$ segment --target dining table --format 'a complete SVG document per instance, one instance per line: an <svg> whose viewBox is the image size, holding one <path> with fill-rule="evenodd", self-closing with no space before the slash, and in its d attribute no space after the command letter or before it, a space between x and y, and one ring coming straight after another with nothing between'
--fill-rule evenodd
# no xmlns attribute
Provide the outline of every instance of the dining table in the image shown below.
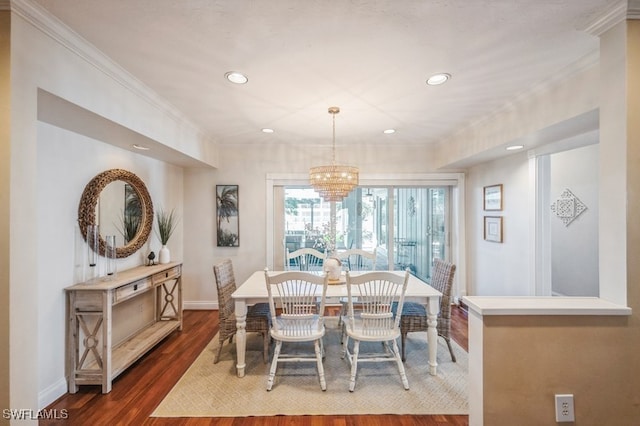
<svg viewBox="0 0 640 426"><path fill-rule="evenodd" d="M246 317L248 307L254 304L269 301L265 277L265 269L252 273L236 290L232 295L235 305L235 311L237 326L236 336L237 376L241 378L245 376L246 334ZM427 322L428 326L427 337L429 356L428 362L429 366L429 372L432 376L437 374L437 317L439 312L442 293L432 287L426 282L410 273L405 294L405 301L414 301L425 305L427 313ZM334 283L330 282L327 288L326 299L342 300L348 297L344 272L342 278ZM392 272L401 276L406 272L398 270ZM266 271L269 274L278 274L285 271ZM351 276L367 272L350 272Z"/></svg>

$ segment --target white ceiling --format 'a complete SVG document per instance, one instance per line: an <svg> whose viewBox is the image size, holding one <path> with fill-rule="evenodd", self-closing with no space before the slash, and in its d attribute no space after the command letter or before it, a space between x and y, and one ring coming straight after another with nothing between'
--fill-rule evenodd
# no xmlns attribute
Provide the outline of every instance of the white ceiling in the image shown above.
<svg viewBox="0 0 640 426"><path fill-rule="evenodd" d="M598 39L583 29L617 5L617 0L190 0L35 0L54 15L185 114L213 140L222 144L284 143L289 144L326 144L331 142L331 118L326 108L337 105L342 111L336 118L337 144L432 144L491 113L505 104L598 49ZM453 78L443 86L431 87L424 84L428 76L438 72L449 72ZM243 71L250 79L246 85L233 85L223 78L229 70ZM260 132L263 127L274 128L273 135ZM383 129L396 128L396 134L384 135Z"/></svg>

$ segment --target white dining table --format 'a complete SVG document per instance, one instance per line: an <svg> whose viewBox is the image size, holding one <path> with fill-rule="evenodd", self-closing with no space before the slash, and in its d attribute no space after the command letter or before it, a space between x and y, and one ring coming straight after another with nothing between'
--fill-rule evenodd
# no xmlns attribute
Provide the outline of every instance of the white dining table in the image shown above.
<svg viewBox="0 0 640 426"><path fill-rule="evenodd" d="M236 341L237 357L237 377L244 377L245 373L246 335L246 322L247 308L255 303L268 302L268 297L264 270L254 272L245 282L240 285L232 295L235 302L235 311L237 323ZM429 371L431 375L437 375L437 318L442 294L424 281L413 275L410 275L405 295L405 300L415 301L425 305L427 312L427 322L428 326L427 335L429 355ZM332 284L327 287L326 298L347 298L346 284ZM284 271L269 271L268 274L276 274ZM405 271L392 271L401 276ZM352 276L360 273L351 272Z"/></svg>

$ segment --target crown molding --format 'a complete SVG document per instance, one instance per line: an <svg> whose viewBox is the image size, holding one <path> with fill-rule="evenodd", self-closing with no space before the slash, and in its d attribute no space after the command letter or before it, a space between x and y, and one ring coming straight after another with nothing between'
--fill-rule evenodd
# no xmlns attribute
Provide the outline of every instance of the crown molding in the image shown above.
<svg viewBox="0 0 640 426"><path fill-rule="evenodd" d="M91 65L124 88L174 119L175 121L190 127L202 137L204 133L179 110L148 87L77 33L38 4L30 0L0 0L0 11L5 4L14 13L19 16L65 48Z"/></svg>
<svg viewBox="0 0 640 426"><path fill-rule="evenodd" d="M615 4L601 16L587 25L583 30L587 33L598 37L619 23L626 19L627 11L627 0L621 1Z"/></svg>
<svg viewBox="0 0 640 426"><path fill-rule="evenodd" d="M635 20L640 19L640 0L629 0L628 4L627 19L633 19Z"/></svg>
<svg viewBox="0 0 640 426"><path fill-rule="evenodd" d="M628 19L633 20L640 19L640 0L623 0L615 4L601 16L586 26L583 31L598 37L619 23Z"/></svg>

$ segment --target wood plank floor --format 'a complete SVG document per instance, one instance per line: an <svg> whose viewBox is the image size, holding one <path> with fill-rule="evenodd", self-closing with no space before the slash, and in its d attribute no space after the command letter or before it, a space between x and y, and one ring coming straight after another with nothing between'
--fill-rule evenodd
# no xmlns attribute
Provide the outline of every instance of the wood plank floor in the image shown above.
<svg viewBox="0 0 640 426"><path fill-rule="evenodd" d="M468 416L456 415L371 415L349 416L336 415L316 416L288 416L221 418L150 418L149 416L215 335L219 326L217 311L185 311L183 331L176 331L116 379L109 394L103 395L99 386L82 386L76 394L66 394L46 408L60 410L67 410L68 416L66 420L40 420L40 425L200 425L241 426L272 426L295 425L309 426L408 425L434 426L439 425L468 425ZM452 307L452 338L463 348L468 351L467 311L461 307Z"/></svg>

